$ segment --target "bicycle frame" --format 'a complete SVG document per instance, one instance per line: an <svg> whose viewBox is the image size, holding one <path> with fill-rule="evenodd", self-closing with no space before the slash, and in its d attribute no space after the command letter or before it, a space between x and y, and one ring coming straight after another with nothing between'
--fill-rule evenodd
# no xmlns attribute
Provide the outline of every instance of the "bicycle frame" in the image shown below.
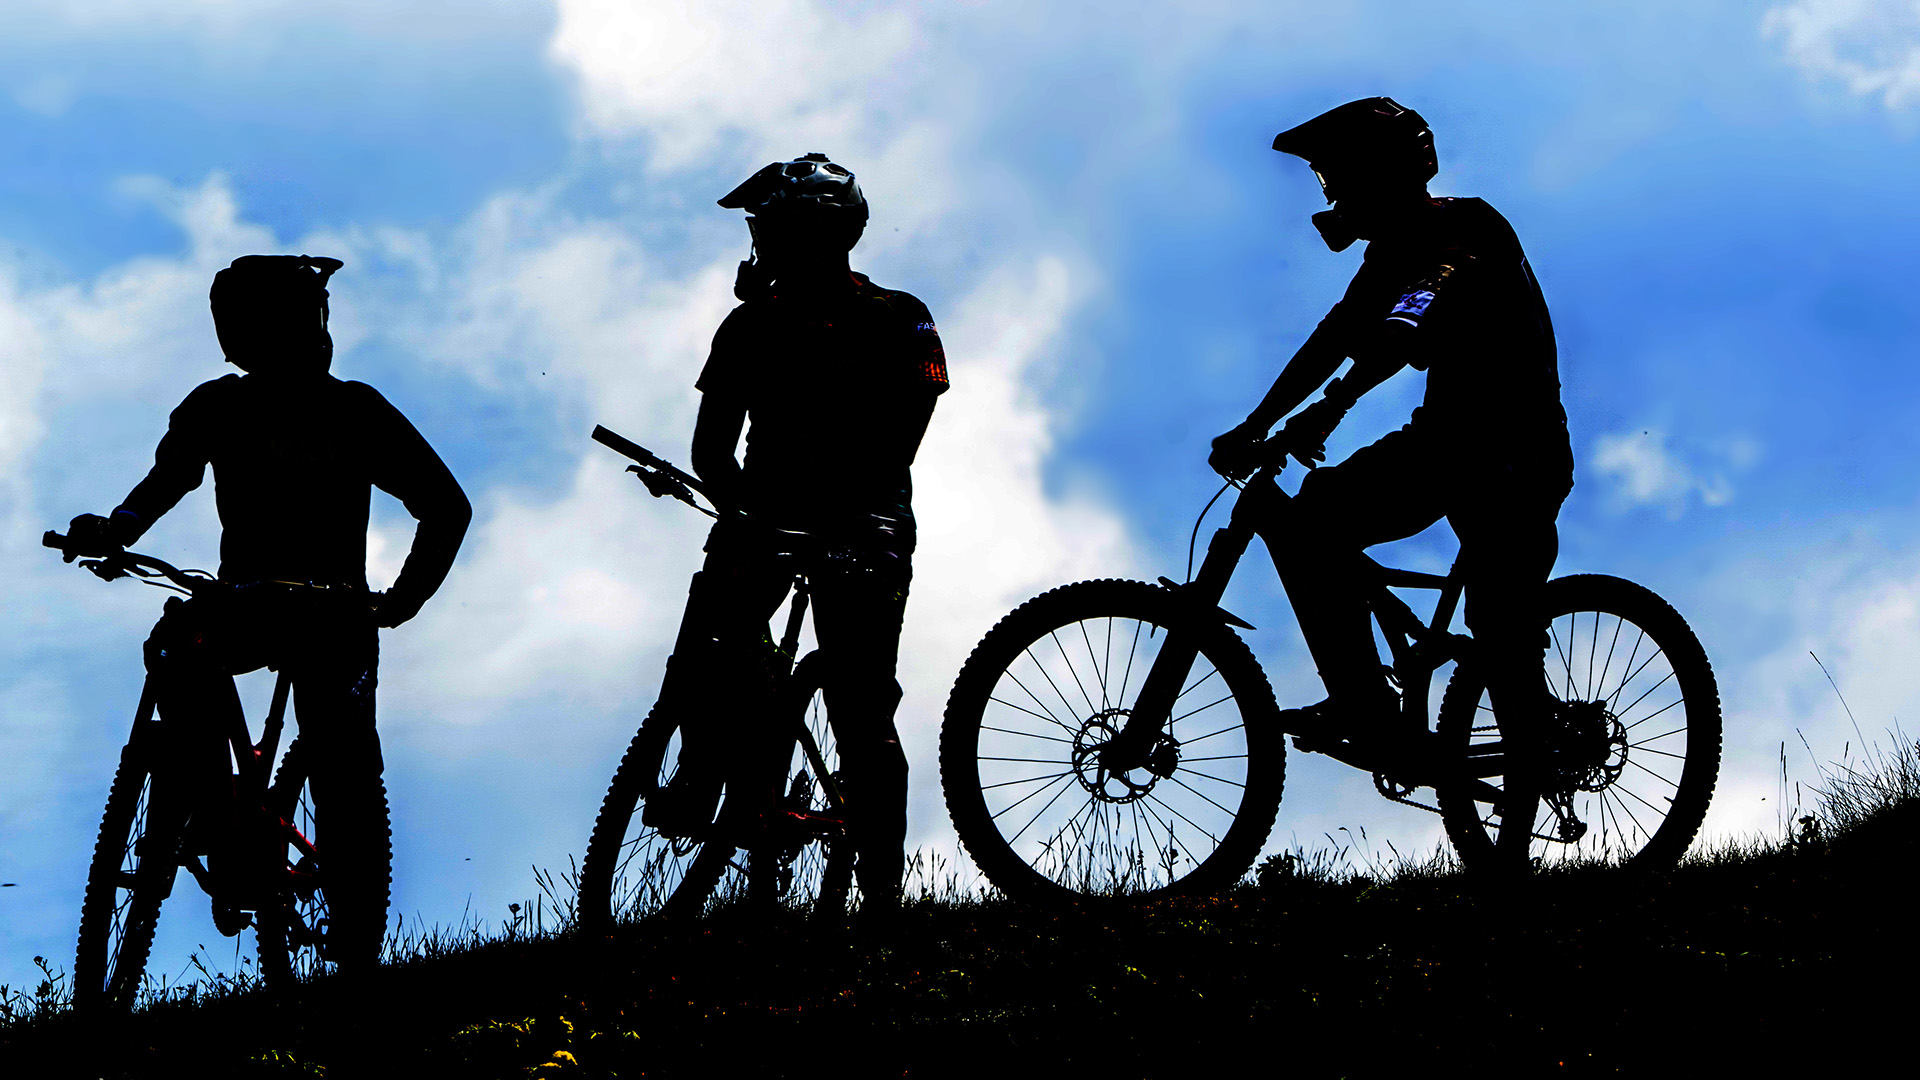
<svg viewBox="0 0 1920 1080"><path fill-rule="evenodd" d="M1401 696L1403 714L1425 727L1430 723L1429 700L1433 675L1448 662L1471 663L1472 639L1448 631L1461 599L1464 584L1458 560L1445 576L1387 567L1361 553L1351 572L1365 583L1368 607L1382 631L1392 657L1391 674ZM1293 499L1277 483L1285 457L1261 467L1246 481L1225 525L1213 534L1198 573L1185 585L1161 577L1159 582L1209 617L1251 630L1252 626L1218 607L1228 584L1256 534L1285 532ZM1197 653L1197 646L1170 629L1168 639L1148 674L1127 725L1102 750L1101 763L1115 772L1144 767L1180 696ZM1390 589L1394 587L1433 590L1439 593L1432 622L1424 621ZM1498 742L1475 748L1474 775L1500 775L1502 768ZM1347 762L1368 769L1364 762Z"/></svg>
<svg viewBox="0 0 1920 1080"><path fill-rule="evenodd" d="M291 685L291 673L283 667L278 671L271 701L260 739L253 742L244 714L235 714L226 737L238 766L233 798L237 813L265 812L272 770L279 747ZM316 856L316 849L293 822L282 820L272 823L278 834L308 858ZM190 856L180 862L210 896L216 892L211 874L197 856ZM143 693L141 714L144 719L152 713L152 694L150 685Z"/></svg>
<svg viewBox="0 0 1920 1080"><path fill-rule="evenodd" d="M232 794L233 804L242 814L257 808L264 814L291 689L291 673L283 666L279 670L260 740L254 742L244 714L235 714L223 740L232 752L238 771ZM191 595L216 583L199 571L185 572L159 559L123 550L110 555L82 560L81 566L106 581L129 576L157 586L163 578L173 591ZM155 718L157 699L152 675L145 681L127 746L157 746L169 737ZM216 893L212 875L197 855L183 855L177 848L164 856L177 867L185 867L206 894ZM278 833L304 855L312 858L317 850L293 823L284 820L276 823ZM43 535L42 546L64 550L66 538L51 530ZM179 814L174 840L180 839L193 814L190 806ZM170 761L170 753L153 754L155 762ZM172 880L169 876L163 896L170 895Z"/></svg>

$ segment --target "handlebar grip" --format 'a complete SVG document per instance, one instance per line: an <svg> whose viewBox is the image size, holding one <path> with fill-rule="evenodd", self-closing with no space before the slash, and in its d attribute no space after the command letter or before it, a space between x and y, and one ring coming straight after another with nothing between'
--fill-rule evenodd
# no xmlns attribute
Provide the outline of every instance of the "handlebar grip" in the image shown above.
<svg viewBox="0 0 1920 1080"><path fill-rule="evenodd" d="M43 534L42 543L44 547L65 550L67 538L63 535L51 530Z"/></svg>
<svg viewBox="0 0 1920 1080"><path fill-rule="evenodd" d="M650 452L603 426L596 425L591 437L596 441L634 460L651 465L655 459Z"/></svg>

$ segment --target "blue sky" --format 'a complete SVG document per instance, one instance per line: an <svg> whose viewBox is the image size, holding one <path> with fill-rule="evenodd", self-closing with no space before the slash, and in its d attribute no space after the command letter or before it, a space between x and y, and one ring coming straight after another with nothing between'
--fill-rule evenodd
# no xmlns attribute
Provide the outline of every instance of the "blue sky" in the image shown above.
<svg viewBox="0 0 1920 1080"><path fill-rule="evenodd" d="M916 473L924 535L902 660L915 841L952 851L933 766L938 713L959 661L995 618L1029 595L1076 577L1179 575L1192 518L1211 491L1206 440L1239 419L1343 286L1359 253L1328 254L1306 220L1321 202L1306 170L1266 149L1273 132L1344 100L1385 92L1423 111L1439 138L1437 193L1484 196L1516 225L1553 307L1580 473L1563 515L1560 572L1613 572L1651 585L1688 615L1715 660L1727 713L1727 761L1709 832L1728 838L1777 827L1779 745L1788 743L1794 776L1859 745L1810 651L1831 669L1870 738L1920 703L1920 556L1913 304L1919 16L1893 0L1604 5L1462 4L1441 23L1420 4L1022 5L474 3L377 3L10 3L0 20L0 547L8 568L0 659L0 907L0 983L24 983L35 953L69 964L86 851L139 685L138 652L160 594L80 576L36 545L41 530L113 505L142 474L172 404L223 369L203 302L210 275L239 253L308 250L348 261L334 288L338 374L377 385L434 441L475 499L477 523L446 590L417 621L384 638L381 711L397 830L395 911L430 923L496 917L583 845L607 777L653 694L700 544L698 519L640 496L584 434L599 421L682 460L698 396L691 389L747 237L712 201L765 161L822 149L859 172L875 213L855 265L928 301L954 366ZM1364 778L1294 756L1276 843L1367 828L1366 851L1431 849L1438 821L1379 801ZM1285 704L1321 696L1270 571L1250 559L1229 597ZM187 565L213 562L218 525L205 492L184 503L142 546ZM1337 455L1400 423L1421 392L1410 371L1372 395L1335 436ZM174 900L153 970L173 975L211 934L202 905ZM409 537L404 511L385 503L369 542L374 575L391 574ZM1443 527L1387 551L1389 562L1444 567L1453 544Z"/></svg>

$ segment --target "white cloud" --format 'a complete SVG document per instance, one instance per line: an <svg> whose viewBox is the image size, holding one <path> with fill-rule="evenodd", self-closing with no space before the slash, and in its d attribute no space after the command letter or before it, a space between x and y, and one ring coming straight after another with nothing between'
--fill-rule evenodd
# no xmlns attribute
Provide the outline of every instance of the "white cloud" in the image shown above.
<svg viewBox="0 0 1920 1080"><path fill-rule="evenodd" d="M1760 445L1752 439L1736 438L1715 444L1681 447L1670 446L1667 433L1643 429L1640 433L1614 433L1600 436L1590 458L1590 467L1615 482L1615 503L1621 507L1648 505L1664 507L1670 519L1680 517L1695 498L1703 505L1716 508L1732 502L1735 493L1730 476L1743 471L1759 460Z"/></svg>
<svg viewBox="0 0 1920 1080"><path fill-rule="evenodd" d="M18 468L24 457L40 437L44 427L35 407L46 363L46 345L42 331L23 302L17 286L9 274L0 274L0 484L10 489L19 482Z"/></svg>
<svg viewBox="0 0 1920 1080"><path fill-rule="evenodd" d="M778 135L782 146L867 130L869 117L899 88L888 78L914 47L916 35L908 11L822 4L806 0L715 0L705 3L624 3L617 0L559 0L560 21L550 46L552 55L579 74L585 122L601 133L620 134L642 129L654 138L655 165L672 166L700 159L732 134Z"/></svg>
<svg viewBox="0 0 1920 1080"><path fill-rule="evenodd" d="M1811 80L1837 80L1856 96L1879 97L1885 108L1896 111L1920 101L1920 3L1915 0L1799 0L1768 9L1761 22L1763 36L1781 41L1788 60Z"/></svg>
<svg viewBox="0 0 1920 1080"><path fill-rule="evenodd" d="M1863 520L1812 539L1802 529L1782 536L1778 550L1761 552L1728 566L1702 595L1719 627L1696 625L1716 665L1725 717L1726 760L1709 825L1718 836L1737 837L1775 831L1794 806L1793 781L1801 784L1800 802L1811 809L1821 770L1846 759L1861 763L1864 746L1891 749L1890 730L1899 727L1912 739L1915 718L1920 715L1920 668L1911 659L1920 653L1920 555L1902 548L1912 522L1887 522L1885 537ZM1789 789L1782 807L1778 779L1780 753L1785 752Z"/></svg>

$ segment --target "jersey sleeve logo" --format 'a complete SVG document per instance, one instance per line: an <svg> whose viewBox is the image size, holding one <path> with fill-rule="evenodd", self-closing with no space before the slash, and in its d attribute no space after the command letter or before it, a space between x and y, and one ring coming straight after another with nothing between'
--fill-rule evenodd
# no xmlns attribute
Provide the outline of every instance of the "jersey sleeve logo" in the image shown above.
<svg viewBox="0 0 1920 1080"><path fill-rule="evenodd" d="M1403 322L1417 327L1419 318L1423 317L1436 296L1434 291L1426 289L1416 289L1401 296L1389 313L1388 320Z"/></svg>

